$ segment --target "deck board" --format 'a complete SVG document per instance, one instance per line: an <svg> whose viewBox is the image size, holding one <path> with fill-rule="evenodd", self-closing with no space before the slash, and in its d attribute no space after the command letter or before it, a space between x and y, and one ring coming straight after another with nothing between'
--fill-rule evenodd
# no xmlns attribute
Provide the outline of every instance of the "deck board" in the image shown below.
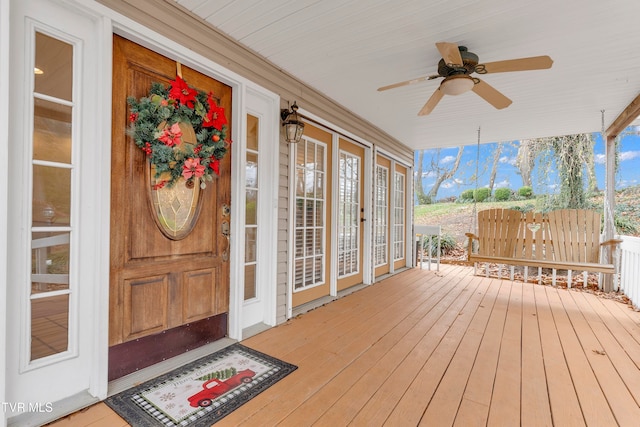
<svg viewBox="0 0 640 427"><path fill-rule="evenodd" d="M421 420L426 425L453 425L457 411L463 396L472 369L477 356L478 350L491 314L491 308L494 304L499 290L499 286L490 286L476 310L474 315L456 351Z"/></svg>
<svg viewBox="0 0 640 427"><path fill-rule="evenodd" d="M581 330L575 330L567 312L568 308L562 304L561 295L566 292L558 292L552 289L547 289L547 293L553 315L556 322L556 327L562 343L564 354L580 403L585 420L587 425L602 426L617 425L616 421L608 402L592 370L584 350L580 344L578 334Z"/></svg>
<svg viewBox="0 0 640 427"><path fill-rule="evenodd" d="M513 285L522 286L523 294L522 317L522 351L521 358L522 362L521 375L521 423L522 427L533 426L552 426L550 403L548 396L547 385L538 319L538 309L533 288L538 285L527 283Z"/></svg>
<svg viewBox="0 0 640 427"><path fill-rule="evenodd" d="M627 388L623 380L618 373L612 362L610 353L616 354L614 347L605 347L601 341L597 338L592 326L598 326L591 312L584 313L580 311L572 292L563 292L559 294L576 332L586 358L601 389L605 396L618 396L614 399L608 399L608 403L619 425L637 425L640 419L640 409ZM590 323L586 317L592 319Z"/></svg>
<svg viewBox="0 0 640 427"><path fill-rule="evenodd" d="M469 426L482 426L486 425L492 398L493 388L500 350L500 345L502 337L511 287L511 283L507 281L497 281L492 284L498 289L498 295L491 309L490 317L476 356L476 360L471 372L456 416L454 425L462 427Z"/></svg>
<svg viewBox="0 0 640 427"><path fill-rule="evenodd" d="M501 343L500 354L494 382L494 387L488 421L489 425L503 426L512 425L513 421L520 419L520 400L512 397L520 394L521 382L521 350L522 322L522 287L518 284L512 284L503 334ZM495 402L504 402L509 400L510 404L495 404Z"/></svg>
<svg viewBox="0 0 640 427"><path fill-rule="evenodd" d="M297 365L297 370L220 421L216 426L381 426L452 426L530 426L616 426L637 425L640 415L640 314L623 304L588 293L520 282L473 276L471 268L442 264L440 272L412 269L351 294L246 340L243 344ZM54 427L127 425L101 402L90 409L55 422Z"/></svg>
<svg viewBox="0 0 640 427"><path fill-rule="evenodd" d="M309 425L323 417L323 423L331 423L334 418L336 422L344 421L347 413L353 415L361 406L360 400L366 398L368 391L376 389L384 376L381 372L364 374L380 367L393 366L393 361L399 359L401 354L406 354L412 344L422 337L429 324L434 322L433 318L425 315L437 306L446 307L458 295L445 286L439 286L427 299L422 302L400 323L383 338L374 344L370 350L332 378L330 382L320 389L314 396L303 403L293 412L286 417L286 425ZM356 383L361 377L371 380L365 383ZM335 403L344 396L339 405Z"/></svg>
<svg viewBox="0 0 640 427"><path fill-rule="evenodd" d="M558 333L547 293L548 287L534 286L533 289L536 302L542 353L544 358L544 366L548 389L548 400L550 405L553 423L557 426L582 426L586 425L578 397L573 384L569 367L565 358L561 341Z"/></svg>

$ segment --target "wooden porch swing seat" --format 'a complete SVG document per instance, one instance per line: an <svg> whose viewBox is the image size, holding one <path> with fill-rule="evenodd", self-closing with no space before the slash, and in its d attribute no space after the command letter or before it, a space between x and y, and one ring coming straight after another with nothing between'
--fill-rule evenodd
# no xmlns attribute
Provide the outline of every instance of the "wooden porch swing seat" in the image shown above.
<svg viewBox="0 0 640 427"><path fill-rule="evenodd" d="M519 211L510 209L489 209L478 212L478 234L466 233L468 240L468 261L474 263L489 263L511 265L511 279L513 280L513 265L525 266L525 282L528 266L538 267L538 275L540 279L542 268L553 269L553 283L555 286L556 270L568 270L567 283L571 287L571 271L583 271L585 286L588 272L617 275L617 263L620 239L612 239L600 243L601 215L596 211L581 209L565 209L553 211L546 214L529 212L524 214Z"/></svg>

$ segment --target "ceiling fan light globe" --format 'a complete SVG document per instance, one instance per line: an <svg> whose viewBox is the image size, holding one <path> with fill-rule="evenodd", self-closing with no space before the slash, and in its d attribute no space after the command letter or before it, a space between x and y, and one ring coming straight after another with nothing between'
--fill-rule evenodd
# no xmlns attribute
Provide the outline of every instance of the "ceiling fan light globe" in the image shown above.
<svg viewBox="0 0 640 427"><path fill-rule="evenodd" d="M474 81L470 77L466 76L461 76L457 77L451 76L442 81L440 86L440 90L447 95L458 95L466 92L470 90L474 87Z"/></svg>

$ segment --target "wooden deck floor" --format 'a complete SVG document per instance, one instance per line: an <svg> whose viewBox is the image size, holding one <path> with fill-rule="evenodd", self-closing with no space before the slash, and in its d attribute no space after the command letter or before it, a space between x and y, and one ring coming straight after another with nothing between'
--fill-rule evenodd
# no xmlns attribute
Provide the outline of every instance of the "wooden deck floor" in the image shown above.
<svg viewBox="0 0 640 427"><path fill-rule="evenodd" d="M581 292L504 280L474 277L470 268L443 264L440 273L416 269L405 272L303 315L287 323L246 340L243 344L297 365L296 371L219 422L219 426L345 426L415 426L519 426L640 426L640 315L621 303ZM53 426L127 426L102 403L60 421Z"/></svg>

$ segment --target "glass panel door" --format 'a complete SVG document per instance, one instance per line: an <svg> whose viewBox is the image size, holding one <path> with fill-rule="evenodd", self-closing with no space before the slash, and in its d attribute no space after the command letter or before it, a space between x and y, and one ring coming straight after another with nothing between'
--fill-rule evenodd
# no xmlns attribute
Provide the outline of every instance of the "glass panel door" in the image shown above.
<svg viewBox="0 0 640 427"><path fill-rule="evenodd" d="M388 168L377 164L375 178L375 214L374 237L374 266L377 267L388 264L388 199L389 189Z"/></svg>
<svg viewBox="0 0 640 427"><path fill-rule="evenodd" d="M339 203L338 234L338 278L344 277L359 272L360 267L360 179L361 159L347 152L341 151L339 157Z"/></svg>
<svg viewBox="0 0 640 427"><path fill-rule="evenodd" d="M336 230L337 246L337 263L334 267L337 278L337 292L363 282L364 226L365 219L363 198L364 188L363 172L365 151L363 146L347 140L340 137L339 142L339 149L337 153L337 190L333 196L333 200L337 203L337 214L333 224Z"/></svg>
<svg viewBox="0 0 640 427"><path fill-rule="evenodd" d="M326 149L324 144L308 139L304 139L296 145L295 186L296 190L295 201L295 250L294 291L304 290L325 283L325 216L326 202L325 197L326 175L325 167L326 161Z"/></svg>
<svg viewBox="0 0 640 427"><path fill-rule="evenodd" d="M400 268L406 265L405 257L406 240L405 242L406 234L406 169L397 165L394 174L393 203L393 252L394 268Z"/></svg>
<svg viewBox="0 0 640 427"><path fill-rule="evenodd" d="M401 173L397 172L394 175L394 253L393 251L394 261L404 259L405 253L405 175Z"/></svg>

